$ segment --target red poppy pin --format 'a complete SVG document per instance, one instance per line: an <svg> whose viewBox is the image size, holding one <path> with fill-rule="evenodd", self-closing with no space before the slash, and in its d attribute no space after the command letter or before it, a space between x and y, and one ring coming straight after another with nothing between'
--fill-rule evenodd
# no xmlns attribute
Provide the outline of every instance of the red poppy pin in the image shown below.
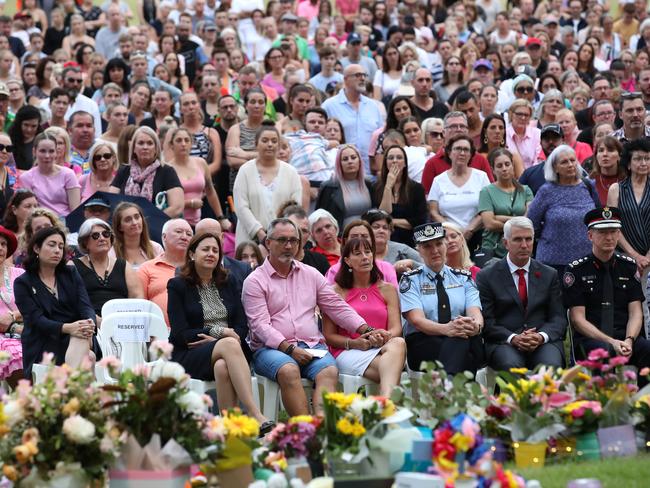
<svg viewBox="0 0 650 488"><path fill-rule="evenodd" d="M539 279L540 277L541 279L541 273L539 271L535 271L537 272L534 272L534 276Z"/></svg>

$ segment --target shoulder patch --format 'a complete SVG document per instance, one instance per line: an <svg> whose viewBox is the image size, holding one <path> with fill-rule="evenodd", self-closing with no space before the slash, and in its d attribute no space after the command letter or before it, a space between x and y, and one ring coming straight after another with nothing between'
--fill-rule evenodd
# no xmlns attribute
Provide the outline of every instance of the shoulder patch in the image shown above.
<svg viewBox="0 0 650 488"><path fill-rule="evenodd" d="M450 268L450 271L455 274L458 275L463 275L471 278L472 275L470 271L462 269L456 268Z"/></svg>
<svg viewBox="0 0 650 488"><path fill-rule="evenodd" d="M618 253L615 253L616 258L620 259L621 260L630 262L634 264L636 264L636 260L633 258L627 255L623 254L616 252Z"/></svg>
<svg viewBox="0 0 650 488"><path fill-rule="evenodd" d="M570 272L565 272L563 276L563 283L566 288L568 288L572 286L575 282L575 276Z"/></svg>
<svg viewBox="0 0 650 488"><path fill-rule="evenodd" d="M411 287L411 281L408 277L404 275L400 280L399 283L399 289L400 293L404 293L408 292Z"/></svg>
<svg viewBox="0 0 650 488"><path fill-rule="evenodd" d="M422 272L423 271L423 267L421 265L420 267L407 271L402 274L402 277L406 277L416 275Z"/></svg>

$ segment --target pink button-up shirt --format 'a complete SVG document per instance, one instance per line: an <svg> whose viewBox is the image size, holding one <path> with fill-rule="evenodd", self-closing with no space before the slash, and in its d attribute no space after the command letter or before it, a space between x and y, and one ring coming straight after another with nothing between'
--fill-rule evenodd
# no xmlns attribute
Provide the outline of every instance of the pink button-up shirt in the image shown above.
<svg viewBox="0 0 650 488"><path fill-rule="evenodd" d="M536 127L528 126L523 138L516 134L511 124L508 124L506 131L506 145L509 150L514 153L518 153L522 158L525 168L528 168L536 164L538 155L541 150L541 143L540 139L541 131Z"/></svg>
<svg viewBox="0 0 650 488"><path fill-rule="evenodd" d="M331 287L316 269L294 260L291 270L286 277L280 276L267 258L264 263L253 271L244 282L242 299L248 320L250 333L249 340L252 351L265 347L277 349L280 343L285 340L290 343L305 342L311 347L319 343L324 343L324 338L319 330L315 312L317 306L340 327L350 332L354 332L365 323L364 319L355 312Z"/></svg>

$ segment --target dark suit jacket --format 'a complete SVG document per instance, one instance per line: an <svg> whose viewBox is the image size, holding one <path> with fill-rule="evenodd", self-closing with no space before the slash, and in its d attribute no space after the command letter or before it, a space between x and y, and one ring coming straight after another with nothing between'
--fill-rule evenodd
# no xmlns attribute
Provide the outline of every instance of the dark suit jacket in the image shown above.
<svg viewBox="0 0 650 488"><path fill-rule="evenodd" d="M342 189L339 182L331 179L322 183L320 188L315 207L317 209L324 209L331 213L337 221L339 226L339 235L343 232L344 228L343 223L346 215ZM367 186L371 198L371 202L373 201L373 195L371 183L366 180L366 188ZM372 202L370 209L374 205Z"/></svg>
<svg viewBox="0 0 650 488"><path fill-rule="evenodd" d="M174 353L180 353L188 350L187 344L199 340L197 335L204 332L204 316L197 287L189 284L181 277L177 276L169 280L167 287L168 291L168 313L170 328L170 341L174 346ZM245 342L248 331L247 320L241 300L241 284L238 285L233 273L229 273L228 280L225 286L220 289L219 293L227 310L228 318L228 325L235 330L240 337L243 351L248 354L248 347Z"/></svg>
<svg viewBox="0 0 650 488"><path fill-rule="evenodd" d="M574 27L573 20L570 18L561 17L559 22L560 26L568 26ZM580 18L577 30L579 31L588 26L587 22L584 18Z"/></svg>
<svg viewBox="0 0 650 488"><path fill-rule="evenodd" d="M63 364L70 336L61 332L63 324L83 319L95 318L95 312L92 306L83 282L75 267L67 265L64 271L56 274L58 300L50 293L38 277L28 271L16 279L14 287L15 299L16 304L24 318L24 330L21 337L23 352L23 367L26 378L30 377L33 364L41 361L44 352L51 352L55 354L56 364Z"/></svg>
<svg viewBox="0 0 650 488"><path fill-rule="evenodd" d="M534 328L549 335L549 343L556 345L561 350L567 324L565 311L562 304L560 285L556 270L535 260L531 260L528 281L528 307L524 309L506 260L505 258L478 272L477 284L483 309L484 325L483 334L488 360L497 345L506 343L509 335L521 333L525 329Z"/></svg>

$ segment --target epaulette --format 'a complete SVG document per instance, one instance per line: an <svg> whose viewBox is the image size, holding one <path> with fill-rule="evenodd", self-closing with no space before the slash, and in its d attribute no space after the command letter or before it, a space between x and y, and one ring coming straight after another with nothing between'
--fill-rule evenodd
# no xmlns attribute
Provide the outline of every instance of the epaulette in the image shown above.
<svg viewBox="0 0 650 488"><path fill-rule="evenodd" d="M568 267L572 268L577 267L588 262L589 262L589 257L585 257L575 260L568 264Z"/></svg>
<svg viewBox="0 0 650 488"><path fill-rule="evenodd" d="M615 257L623 261L626 261L636 265L636 260L633 258L627 255L616 252L615 253Z"/></svg>
<svg viewBox="0 0 650 488"><path fill-rule="evenodd" d="M402 276L410 276L414 275L419 274L423 271L423 267L421 265L420 267L407 271L402 274Z"/></svg>
<svg viewBox="0 0 650 488"><path fill-rule="evenodd" d="M471 278L472 274L470 271L464 269L454 268L450 268L450 271L455 274L458 275L464 275Z"/></svg>

